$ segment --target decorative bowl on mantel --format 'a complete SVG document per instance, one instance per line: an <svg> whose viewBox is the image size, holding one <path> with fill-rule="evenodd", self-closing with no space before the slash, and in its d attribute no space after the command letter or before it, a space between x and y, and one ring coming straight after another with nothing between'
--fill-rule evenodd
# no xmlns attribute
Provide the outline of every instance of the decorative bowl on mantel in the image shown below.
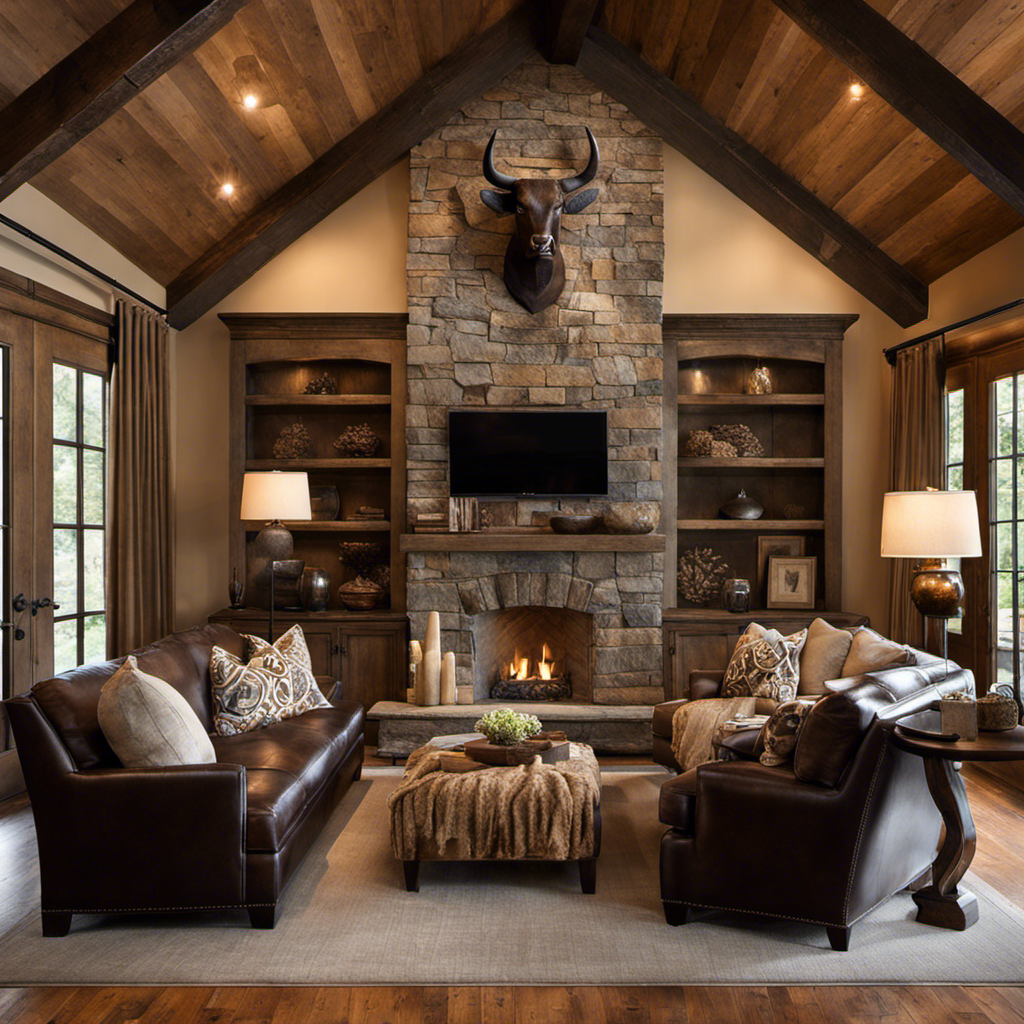
<svg viewBox="0 0 1024 1024"><path fill-rule="evenodd" d="M659 503L651 502L612 502L603 514L605 526L610 533L625 534L649 534L656 528L660 517Z"/></svg>
<svg viewBox="0 0 1024 1024"><path fill-rule="evenodd" d="M583 534L592 532L600 527L603 521L601 515L585 514L564 514L560 513L551 516L549 523L553 532L557 534Z"/></svg>

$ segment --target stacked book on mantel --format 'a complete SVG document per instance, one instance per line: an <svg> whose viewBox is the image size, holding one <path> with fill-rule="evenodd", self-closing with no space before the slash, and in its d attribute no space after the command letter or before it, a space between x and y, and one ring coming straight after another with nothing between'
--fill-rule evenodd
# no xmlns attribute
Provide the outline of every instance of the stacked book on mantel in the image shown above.
<svg viewBox="0 0 1024 1024"><path fill-rule="evenodd" d="M350 517L351 521L380 522L385 521L385 510L381 508L377 508L369 506L360 506L354 514Z"/></svg>
<svg viewBox="0 0 1024 1024"><path fill-rule="evenodd" d="M445 512L420 512L415 515L413 526L415 533L449 533L449 515Z"/></svg>

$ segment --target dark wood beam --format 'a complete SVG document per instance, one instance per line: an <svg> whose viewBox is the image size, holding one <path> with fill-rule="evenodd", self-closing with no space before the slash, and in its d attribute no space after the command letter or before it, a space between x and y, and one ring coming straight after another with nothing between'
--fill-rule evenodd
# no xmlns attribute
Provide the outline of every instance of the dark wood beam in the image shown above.
<svg viewBox="0 0 1024 1024"><path fill-rule="evenodd" d="M593 22L600 0L550 0L545 16L546 53L547 59L552 63L575 64L578 59L587 31Z"/></svg>
<svg viewBox="0 0 1024 1024"><path fill-rule="evenodd" d="M131 100L136 94L203 43L228 22L248 0L136 0L0 111L0 201L41 171Z"/></svg>
<svg viewBox="0 0 1024 1024"><path fill-rule="evenodd" d="M602 29L590 27L577 64L578 69L613 98L627 106L647 126L897 322L906 328L927 317L929 289L815 196L738 135L709 114L675 84Z"/></svg>
<svg viewBox="0 0 1024 1024"><path fill-rule="evenodd" d="M439 63L410 88L326 152L309 167L287 183L167 287L168 323L179 329L189 325L334 210L400 160L414 146L446 123L465 103L492 87L535 51L531 5L523 4Z"/></svg>
<svg viewBox="0 0 1024 1024"><path fill-rule="evenodd" d="M1024 214L1024 134L914 41L908 38L864 0L773 0L774 4L824 48L840 60L866 84L1019 213Z"/></svg>

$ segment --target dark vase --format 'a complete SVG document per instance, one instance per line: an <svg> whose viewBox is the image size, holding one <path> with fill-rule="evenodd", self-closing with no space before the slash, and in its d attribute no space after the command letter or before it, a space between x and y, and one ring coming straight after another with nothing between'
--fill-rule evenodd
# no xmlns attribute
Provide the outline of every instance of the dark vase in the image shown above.
<svg viewBox="0 0 1024 1024"><path fill-rule="evenodd" d="M237 571L234 571L232 580L229 584L229 594L230 608L235 610L242 608L243 584L237 577Z"/></svg>
<svg viewBox="0 0 1024 1024"><path fill-rule="evenodd" d="M744 613L750 610L750 582L744 579L728 579L723 586L723 600L726 610L732 613Z"/></svg>
<svg viewBox="0 0 1024 1024"><path fill-rule="evenodd" d="M304 569L301 582L301 600L303 608L310 612L320 612L326 610L329 604L331 588L331 576L325 569L311 567Z"/></svg>

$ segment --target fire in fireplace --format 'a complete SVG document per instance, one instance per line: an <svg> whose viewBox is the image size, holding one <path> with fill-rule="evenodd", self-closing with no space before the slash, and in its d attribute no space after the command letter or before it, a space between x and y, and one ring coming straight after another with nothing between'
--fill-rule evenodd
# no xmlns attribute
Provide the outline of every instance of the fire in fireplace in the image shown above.
<svg viewBox="0 0 1024 1024"><path fill-rule="evenodd" d="M532 659L529 655L521 656L517 646L513 659L499 669L497 679L490 691L491 698L506 700L564 700L572 698L571 679L568 671L563 671L561 675L556 674L556 661L552 658L547 642L542 642L540 656Z"/></svg>

